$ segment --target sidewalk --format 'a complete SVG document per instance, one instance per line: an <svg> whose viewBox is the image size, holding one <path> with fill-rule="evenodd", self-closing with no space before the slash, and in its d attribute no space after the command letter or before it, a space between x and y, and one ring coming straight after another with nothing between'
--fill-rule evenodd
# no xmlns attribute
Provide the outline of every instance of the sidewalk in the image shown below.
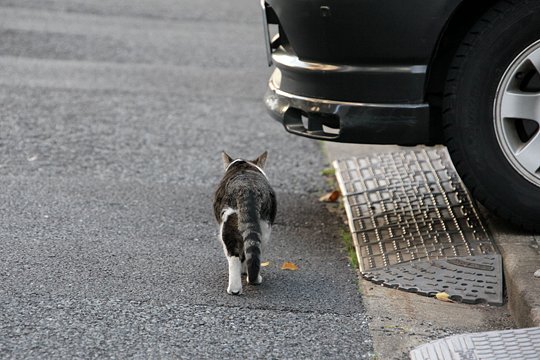
<svg viewBox="0 0 540 360"><path fill-rule="evenodd" d="M404 356L408 350L424 342L454 334L505 329L513 327L525 327L540 326L540 279L533 276L534 272L540 268L539 236L523 233L511 228L479 206L484 222L487 226L503 258L507 305L500 307L485 305L472 305L453 303L449 304L406 292L382 287L361 278L365 305L371 318L370 328L373 336L375 351L384 358ZM362 158L374 153L392 152L411 149L410 147L342 144L326 142L324 146L329 163L335 160L356 157Z"/></svg>

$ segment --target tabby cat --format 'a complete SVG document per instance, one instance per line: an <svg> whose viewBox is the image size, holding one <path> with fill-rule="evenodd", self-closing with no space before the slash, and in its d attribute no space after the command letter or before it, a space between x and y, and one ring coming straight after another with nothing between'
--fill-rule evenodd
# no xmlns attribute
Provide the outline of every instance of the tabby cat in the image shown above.
<svg viewBox="0 0 540 360"><path fill-rule="evenodd" d="M267 158L267 152L265 152L256 159L252 161L240 159L233 159L224 151L222 155L225 169L224 175L216 190L214 198L214 212L216 219L220 225L220 236L228 262L229 278L227 292L233 295L240 295L242 291L241 274L247 274L247 283L256 285L262 282L260 271L262 245L264 245L269 241L271 228L275 218L277 209L276 196L263 169Z"/></svg>

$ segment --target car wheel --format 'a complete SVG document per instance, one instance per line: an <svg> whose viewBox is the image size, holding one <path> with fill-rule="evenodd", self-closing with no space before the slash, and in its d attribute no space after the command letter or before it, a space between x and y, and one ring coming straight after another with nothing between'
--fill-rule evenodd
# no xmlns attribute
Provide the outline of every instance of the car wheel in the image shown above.
<svg viewBox="0 0 540 360"><path fill-rule="evenodd" d="M456 169L474 197L492 212L525 229L540 232L540 1L505 1L497 4L483 15L464 38L454 57L446 80L443 104L443 124L445 140Z"/></svg>

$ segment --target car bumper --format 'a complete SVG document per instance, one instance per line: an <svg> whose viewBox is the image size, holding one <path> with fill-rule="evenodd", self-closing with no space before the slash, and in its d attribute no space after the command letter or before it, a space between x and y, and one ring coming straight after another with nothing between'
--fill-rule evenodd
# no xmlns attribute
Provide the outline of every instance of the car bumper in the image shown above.
<svg viewBox="0 0 540 360"><path fill-rule="evenodd" d="M425 103L371 103L331 100L294 94L281 88L282 82L282 70L274 55L274 60L278 65L270 79L264 101L269 113L277 120L282 123L287 131L294 134L315 139L341 142L379 144L393 144L410 145L431 143L429 121L429 106ZM328 65L311 63L306 69L306 63L291 64L283 71L290 71L291 66L302 72L321 73L328 72Z"/></svg>

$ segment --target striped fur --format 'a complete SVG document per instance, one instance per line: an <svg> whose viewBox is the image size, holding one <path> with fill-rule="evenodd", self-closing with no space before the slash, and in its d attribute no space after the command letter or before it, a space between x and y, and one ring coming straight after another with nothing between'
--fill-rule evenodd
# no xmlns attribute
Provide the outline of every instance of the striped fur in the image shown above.
<svg viewBox="0 0 540 360"><path fill-rule="evenodd" d="M229 265L229 284L227 290L228 294L238 294L242 293L241 274L243 268L247 273L247 282L251 284L259 284L262 280L260 273L260 267L263 241L269 240L270 230L275 218L277 206L275 194L262 168L266 159L266 152L253 161L238 159L234 160L223 152L225 173L215 193L214 202L214 211L216 219L220 225L220 236Z"/></svg>

